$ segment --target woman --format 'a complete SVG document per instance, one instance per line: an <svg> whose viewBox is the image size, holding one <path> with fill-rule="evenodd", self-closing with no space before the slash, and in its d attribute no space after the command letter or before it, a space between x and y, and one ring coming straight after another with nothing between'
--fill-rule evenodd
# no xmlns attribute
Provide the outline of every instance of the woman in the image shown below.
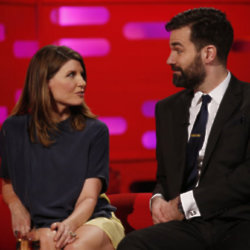
<svg viewBox="0 0 250 250"><path fill-rule="evenodd" d="M124 230L120 222L114 215L114 210L103 193L107 190L108 180L109 154L108 128L94 117L85 103L83 99L86 87L86 72L82 57L76 52L66 47L49 45L39 50L32 59L28 69L24 88L21 96L11 115L2 126L1 137L1 153L2 157L1 176L3 180L2 192L5 201L8 205L11 213L13 232L24 238L39 240L41 249L54 249L58 248L71 249L115 249L124 234Z"/></svg>

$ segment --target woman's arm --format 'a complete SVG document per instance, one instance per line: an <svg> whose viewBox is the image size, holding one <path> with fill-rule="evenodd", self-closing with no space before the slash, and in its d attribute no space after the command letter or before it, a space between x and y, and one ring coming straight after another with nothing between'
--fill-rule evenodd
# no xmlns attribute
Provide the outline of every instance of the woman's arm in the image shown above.
<svg viewBox="0 0 250 250"><path fill-rule="evenodd" d="M60 223L60 222L53 223L51 226L51 230L57 230L55 238L56 243L56 247L62 248L64 246L68 243L72 242L75 239L70 234L76 231L76 229L84 224L92 215L102 188L102 181L98 178L90 178L85 181L81 192L79 196L74 209L71 215L66 219Z"/></svg>
<svg viewBox="0 0 250 250"><path fill-rule="evenodd" d="M31 228L31 222L30 215L28 211L24 206L16 194L13 188L12 184L10 180L4 180L3 178L2 183L2 193L4 201L5 201L9 208L11 213L12 229L16 237L19 235L22 237L28 236L27 235Z"/></svg>

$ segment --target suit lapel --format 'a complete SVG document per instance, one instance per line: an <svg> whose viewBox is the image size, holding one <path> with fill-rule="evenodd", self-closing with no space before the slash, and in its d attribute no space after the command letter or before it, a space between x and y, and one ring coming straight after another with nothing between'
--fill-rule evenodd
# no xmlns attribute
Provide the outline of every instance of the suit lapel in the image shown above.
<svg viewBox="0 0 250 250"><path fill-rule="evenodd" d="M237 79L233 76L232 77L227 90L223 98L219 108L215 119L209 136L203 163L202 174L206 168L208 162L215 147L217 141L219 137L221 131L224 125L236 109L240 104L242 95L242 91L241 86Z"/></svg>
<svg viewBox="0 0 250 250"><path fill-rule="evenodd" d="M183 125L184 127L188 126L189 122L189 108L191 104L191 101L193 97L193 95L191 91L187 90L188 91L177 100L176 108L175 106L174 111L174 124L178 125L177 126L176 129L181 129L182 132L183 130Z"/></svg>
<svg viewBox="0 0 250 250"><path fill-rule="evenodd" d="M193 92L188 90L186 90L182 96L178 99L176 105L174 109L174 114L173 118L175 126L174 128L175 142L175 148L174 150L176 162L175 160L175 168L174 166L176 176L175 177L176 183L173 185L176 185L178 191L179 190L181 189L183 180L183 176L185 169L186 148L186 144L188 139L188 135L189 113L189 109L193 96Z"/></svg>

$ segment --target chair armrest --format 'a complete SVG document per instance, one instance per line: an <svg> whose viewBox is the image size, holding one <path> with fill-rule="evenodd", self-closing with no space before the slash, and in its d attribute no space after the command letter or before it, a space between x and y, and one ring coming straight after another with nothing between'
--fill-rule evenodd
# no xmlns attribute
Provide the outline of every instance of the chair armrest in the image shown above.
<svg viewBox="0 0 250 250"><path fill-rule="evenodd" d="M149 208L149 200L153 194L149 193L121 193L119 194L112 194L108 195L112 205L113 205L118 208L117 209L116 213L117 217L121 220L125 228L125 232L127 233L131 231L147 227L152 225L152 219L151 214Z"/></svg>

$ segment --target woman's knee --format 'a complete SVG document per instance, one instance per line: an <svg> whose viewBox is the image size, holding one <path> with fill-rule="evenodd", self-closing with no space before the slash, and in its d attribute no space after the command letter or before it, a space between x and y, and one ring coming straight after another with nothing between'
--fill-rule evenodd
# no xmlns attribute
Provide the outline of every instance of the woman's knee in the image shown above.
<svg viewBox="0 0 250 250"><path fill-rule="evenodd" d="M77 239L73 242L67 245L64 249L67 250L81 250L85 249L98 250L114 250L114 248L111 242L111 241L105 232L99 228L95 226L91 226L87 225L89 226L84 226L82 229L77 232Z"/></svg>
<svg viewBox="0 0 250 250"><path fill-rule="evenodd" d="M77 240L69 244L64 247L64 250L83 250L96 249L95 245L92 240L84 239L77 239Z"/></svg>
<svg viewBox="0 0 250 250"><path fill-rule="evenodd" d="M64 250L73 250L80 249L81 246L80 245L78 242L73 242L69 244L64 247ZM82 249L84 249L83 246Z"/></svg>
<svg viewBox="0 0 250 250"><path fill-rule="evenodd" d="M51 230L50 228L42 228L37 231L38 239L39 237L40 245L41 249L47 249L45 248L51 249L55 248L55 243L54 239L56 232Z"/></svg>

